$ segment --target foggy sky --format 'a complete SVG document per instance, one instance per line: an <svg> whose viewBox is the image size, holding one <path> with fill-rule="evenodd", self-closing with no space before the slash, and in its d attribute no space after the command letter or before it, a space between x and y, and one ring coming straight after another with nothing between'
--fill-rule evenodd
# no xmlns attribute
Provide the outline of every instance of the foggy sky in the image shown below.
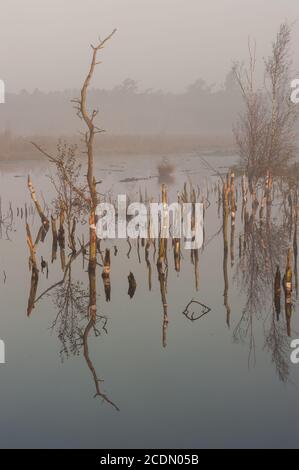
<svg viewBox="0 0 299 470"><path fill-rule="evenodd" d="M31 91L36 88L46 91L80 87L90 58L89 44L96 41L99 34L104 38L115 26L119 30L102 54L103 63L98 71L92 86L104 88L111 88L128 77L136 79L142 89L151 88L178 92L200 77L211 83L221 84L234 59L246 59L248 35L256 39L259 60L269 52L271 42L281 22L285 20L295 21L299 16L299 0L75 0L0 0L0 79L4 79L8 91L15 92L24 89ZM294 64L299 71L299 21L296 22L293 33L293 43L297 48Z"/></svg>

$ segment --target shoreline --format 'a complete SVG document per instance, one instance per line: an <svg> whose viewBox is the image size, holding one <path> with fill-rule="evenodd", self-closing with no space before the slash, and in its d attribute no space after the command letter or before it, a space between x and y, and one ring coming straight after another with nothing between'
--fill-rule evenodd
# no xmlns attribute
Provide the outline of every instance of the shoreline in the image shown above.
<svg viewBox="0 0 299 470"><path fill-rule="evenodd" d="M115 156L119 155L134 156L138 155L143 156L164 156L195 153L215 154L219 155L236 154L236 149L232 136L177 135L103 135L98 137L95 147L95 151L98 156ZM78 156L83 145L78 136L37 136L10 136L7 138L0 136L0 162L31 160L39 160L43 158L37 150L32 146L31 142L34 141L49 152L55 154L58 141L65 141L69 144L78 145Z"/></svg>

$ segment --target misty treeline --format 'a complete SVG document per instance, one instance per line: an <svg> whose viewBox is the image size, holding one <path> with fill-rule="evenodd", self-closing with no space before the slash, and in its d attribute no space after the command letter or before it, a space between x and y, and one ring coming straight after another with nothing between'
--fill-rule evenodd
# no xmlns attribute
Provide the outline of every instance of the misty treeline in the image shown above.
<svg viewBox="0 0 299 470"><path fill-rule="evenodd" d="M106 132L102 138L96 153L153 153L167 154L192 151L196 149L216 149L231 150L236 143L236 148L247 168L259 165L282 165L295 156L299 127L298 119L299 107L292 103L290 99L291 91L290 84L295 75L292 69L291 46L291 26L286 23L282 23L272 45L271 51L268 57L257 60L258 55L255 41L248 40L248 62L234 62L222 86L208 85L201 77L190 85L183 93L177 94L153 90L141 90L137 82L129 78L119 85L109 90L91 88L89 94L90 100L99 111ZM0 159L10 158L32 152L28 143L28 136L34 136L34 140L51 148L56 146L57 136L70 136L74 145L79 142L77 117L72 111L72 99L78 95L78 90L45 93L36 89L32 94L22 90L18 95L8 94L5 107L0 108Z"/></svg>
<svg viewBox="0 0 299 470"><path fill-rule="evenodd" d="M201 77L193 83L181 94L168 93L154 90L141 90L137 82L129 78L119 85L110 90L91 88L89 96L94 106L100 109L101 119L108 134L129 134L134 135L155 134L176 134L181 135L188 134L231 134L232 123L236 118L242 106L240 93L232 72L229 72L222 87L218 88L208 85ZM61 92L53 92L45 93L36 89L32 94L22 90L19 94L8 94L5 109L0 108L0 131L21 135L28 135L39 134L47 136L64 134L75 134L78 130L78 122L72 110L71 100L78 95L78 90L68 90Z"/></svg>

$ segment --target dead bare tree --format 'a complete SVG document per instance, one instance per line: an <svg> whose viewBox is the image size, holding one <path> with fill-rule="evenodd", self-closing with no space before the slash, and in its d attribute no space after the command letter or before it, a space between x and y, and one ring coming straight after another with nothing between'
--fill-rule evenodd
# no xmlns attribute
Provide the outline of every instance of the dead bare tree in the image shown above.
<svg viewBox="0 0 299 470"><path fill-rule="evenodd" d="M84 122L87 128L84 138L88 163L87 170L87 180L89 191L89 200L90 204L89 217L90 236L89 255L89 263L88 267L89 277L90 293L89 314L91 318L96 318L96 276L97 254L96 221L96 217L95 213L98 202L98 196L96 188L96 180L94 174L94 139L96 134L104 131L94 124L94 120L98 114L98 110L93 110L89 113L87 106L87 94L96 66L100 63L97 59L98 53L103 49L105 45L117 31L113 29L112 33L103 40L96 46L91 45L92 49L92 58L89 70L81 90L81 96L79 100L74 100L77 109L78 115Z"/></svg>
<svg viewBox="0 0 299 470"><path fill-rule="evenodd" d="M97 297L96 286L97 249L96 226L96 208L99 201L99 196L96 187L97 183L94 174L94 141L96 134L103 132L95 123L95 119L98 114L98 110L89 111L87 103L88 94L88 90L95 71L96 66L100 63L98 60L98 54L104 47L111 37L115 34L116 30L113 30L111 34L104 39L99 41L98 46L91 45L92 51L92 57L88 73L84 81L79 99L73 101L77 110L77 114L83 121L86 127L84 135L85 154L87 155L87 187L80 187L77 180L77 172L76 161L72 158L73 154L72 149L69 158L65 158L65 150L54 157L35 143L32 144L56 166L60 181L58 188L59 208L65 212L66 208L61 206L62 202L72 203L72 208L68 207L70 219L69 230L69 239L73 254L77 252L74 245L75 235L75 228L73 216L74 204L74 197L77 196L80 202L80 207L86 207L89 214L89 261L88 268L89 286L88 319L89 321L83 336L84 352L84 356L93 375L96 385L97 395L101 395L103 399L111 404L117 409L116 405L109 401L108 397L100 393L98 382L95 371L89 357L87 338L91 329L95 327L97 319L97 310L96 301ZM67 264L63 269L66 273Z"/></svg>
<svg viewBox="0 0 299 470"><path fill-rule="evenodd" d="M88 204L89 214L90 242L89 240L89 264L88 268L89 276L90 294L89 313L92 318L96 316L96 267L97 261L96 218L95 213L98 202L98 194L96 188L96 180L94 174L94 141L96 134L102 132L102 129L95 125L95 119L98 114L98 110L92 110L90 113L87 106L87 96L89 87L95 71L96 66L100 63L97 58L99 52L103 49L105 45L111 38L115 34L115 30L103 40L101 40L97 46L91 45L92 51L92 58L88 73L84 81L81 91L80 99L73 100L76 106L78 116L83 120L87 128L84 134L84 142L86 149L84 152L87 156L87 179L88 195L85 188L81 188L76 185L72 179L66 165L65 159L54 157L44 150L34 142L34 146L53 163L55 164L62 177L72 190L80 197L82 201Z"/></svg>

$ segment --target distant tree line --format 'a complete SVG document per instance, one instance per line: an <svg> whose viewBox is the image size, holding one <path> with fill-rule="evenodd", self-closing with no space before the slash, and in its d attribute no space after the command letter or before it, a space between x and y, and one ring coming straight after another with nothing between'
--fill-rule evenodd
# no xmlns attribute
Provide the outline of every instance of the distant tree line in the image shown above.
<svg viewBox="0 0 299 470"><path fill-rule="evenodd" d="M196 80L182 93L178 94L153 90L140 90L136 81L128 78L121 84L110 90L91 89L89 99L99 110L99 118L103 127L108 133L121 135L126 134L136 135L153 134L195 134L210 135L231 133L233 123L236 119L241 108L242 102L241 95L232 72L229 72L222 87L216 88L207 84L201 79ZM63 134L75 134L78 129L78 122L71 111L72 105L71 100L78 95L78 90L53 91L47 93L37 90L31 93L24 90L17 94L7 94L5 107L0 108L0 132L8 131L18 135L59 135L63 129Z"/></svg>

